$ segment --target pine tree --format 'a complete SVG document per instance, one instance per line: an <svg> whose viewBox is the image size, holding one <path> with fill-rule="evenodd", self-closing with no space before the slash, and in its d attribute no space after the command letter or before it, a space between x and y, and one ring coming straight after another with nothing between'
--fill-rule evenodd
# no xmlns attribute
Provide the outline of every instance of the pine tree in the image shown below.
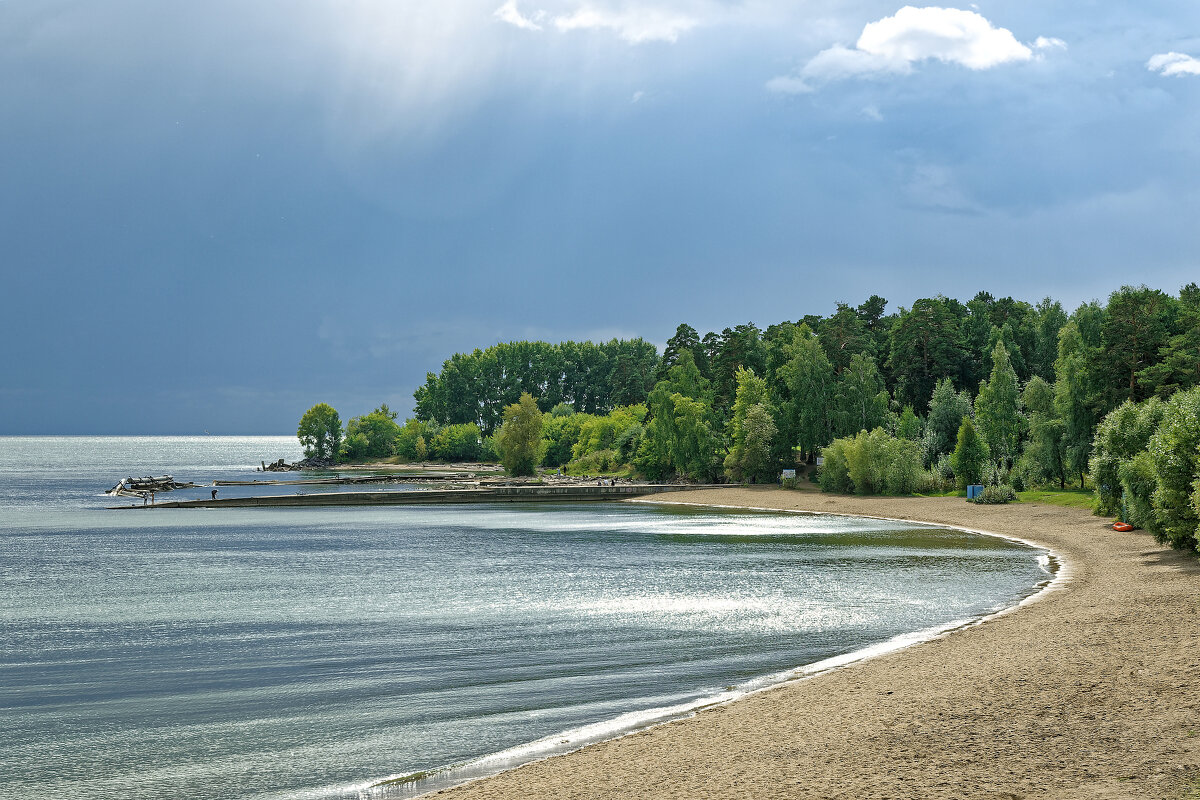
<svg viewBox="0 0 1200 800"><path fill-rule="evenodd" d="M957 436L957 445L951 457L951 464L959 489L965 489L968 485L981 483L984 468L990 456L986 443L978 434L970 418L963 416Z"/></svg>

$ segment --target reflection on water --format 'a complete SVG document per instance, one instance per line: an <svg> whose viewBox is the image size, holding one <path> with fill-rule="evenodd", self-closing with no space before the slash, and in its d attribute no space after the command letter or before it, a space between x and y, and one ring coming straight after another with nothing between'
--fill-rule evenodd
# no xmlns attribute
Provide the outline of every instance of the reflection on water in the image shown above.
<svg viewBox="0 0 1200 800"><path fill-rule="evenodd" d="M1014 601L1045 577L1035 551L992 538L888 522L612 504L106 512L98 493L126 474L169 473L188 480L253 478L252 464L293 453L294 439L0 439L1 548L0 575L0 768L11 796L251 798L352 796L373 780L483 757L588 726L615 731L664 707L680 708L752 680L910 632L969 618Z"/></svg>

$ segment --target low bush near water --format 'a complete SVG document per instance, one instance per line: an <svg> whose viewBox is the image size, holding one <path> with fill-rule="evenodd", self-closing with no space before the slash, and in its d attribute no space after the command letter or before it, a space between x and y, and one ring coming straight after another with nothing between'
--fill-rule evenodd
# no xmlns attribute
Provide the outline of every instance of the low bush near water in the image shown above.
<svg viewBox="0 0 1200 800"><path fill-rule="evenodd" d="M863 431L852 437L837 439L822 451L824 462L820 472L820 485L824 491L863 494L910 494L928 483L922 464L920 447L917 442L892 436L881 428L869 432Z"/></svg>
<svg viewBox="0 0 1200 800"><path fill-rule="evenodd" d="M967 501L978 504L1005 504L1017 500L1017 496L1015 491L1011 485L1003 484L985 486L981 494Z"/></svg>
<svg viewBox="0 0 1200 800"><path fill-rule="evenodd" d="M624 466L619 462L616 451L611 449L591 451L569 462L565 468L566 474L577 475L594 475L619 470Z"/></svg>

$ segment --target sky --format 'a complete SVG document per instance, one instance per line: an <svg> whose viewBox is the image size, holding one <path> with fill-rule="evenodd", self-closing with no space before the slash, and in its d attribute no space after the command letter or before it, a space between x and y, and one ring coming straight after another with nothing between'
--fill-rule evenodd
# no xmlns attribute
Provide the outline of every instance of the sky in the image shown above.
<svg viewBox="0 0 1200 800"><path fill-rule="evenodd" d="M329 401L348 419L385 402L407 414L414 389L451 354L514 339L602 339L640 336L661 346L682 321L704 332L751 321L763 327L882 294L891 310L939 293L966 300L981 290L1035 302L1048 294L1070 308L1132 283L1173 292L1200 273L1200 3L1030 0L920 7L868 0L438 0L206 0L0 0L0 331L6 344L0 372L0 434L290 433L307 407Z"/></svg>

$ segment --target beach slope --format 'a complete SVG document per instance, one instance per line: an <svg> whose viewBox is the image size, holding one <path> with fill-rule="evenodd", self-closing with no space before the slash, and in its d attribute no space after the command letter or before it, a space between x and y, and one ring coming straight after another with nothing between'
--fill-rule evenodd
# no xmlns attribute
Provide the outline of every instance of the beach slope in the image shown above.
<svg viewBox="0 0 1200 800"><path fill-rule="evenodd" d="M1044 505L976 506L957 498L848 498L767 488L730 488L672 494L661 501L853 514L928 521L1020 537L1053 550L1066 561L1066 579L1032 603L980 625L822 675L785 685L667 724L432 795L450 800L584 798L879 798L1075 798L1092 800L1200 798L1200 565L1195 558L1160 547L1145 533L1116 533L1085 511Z"/></svg>

